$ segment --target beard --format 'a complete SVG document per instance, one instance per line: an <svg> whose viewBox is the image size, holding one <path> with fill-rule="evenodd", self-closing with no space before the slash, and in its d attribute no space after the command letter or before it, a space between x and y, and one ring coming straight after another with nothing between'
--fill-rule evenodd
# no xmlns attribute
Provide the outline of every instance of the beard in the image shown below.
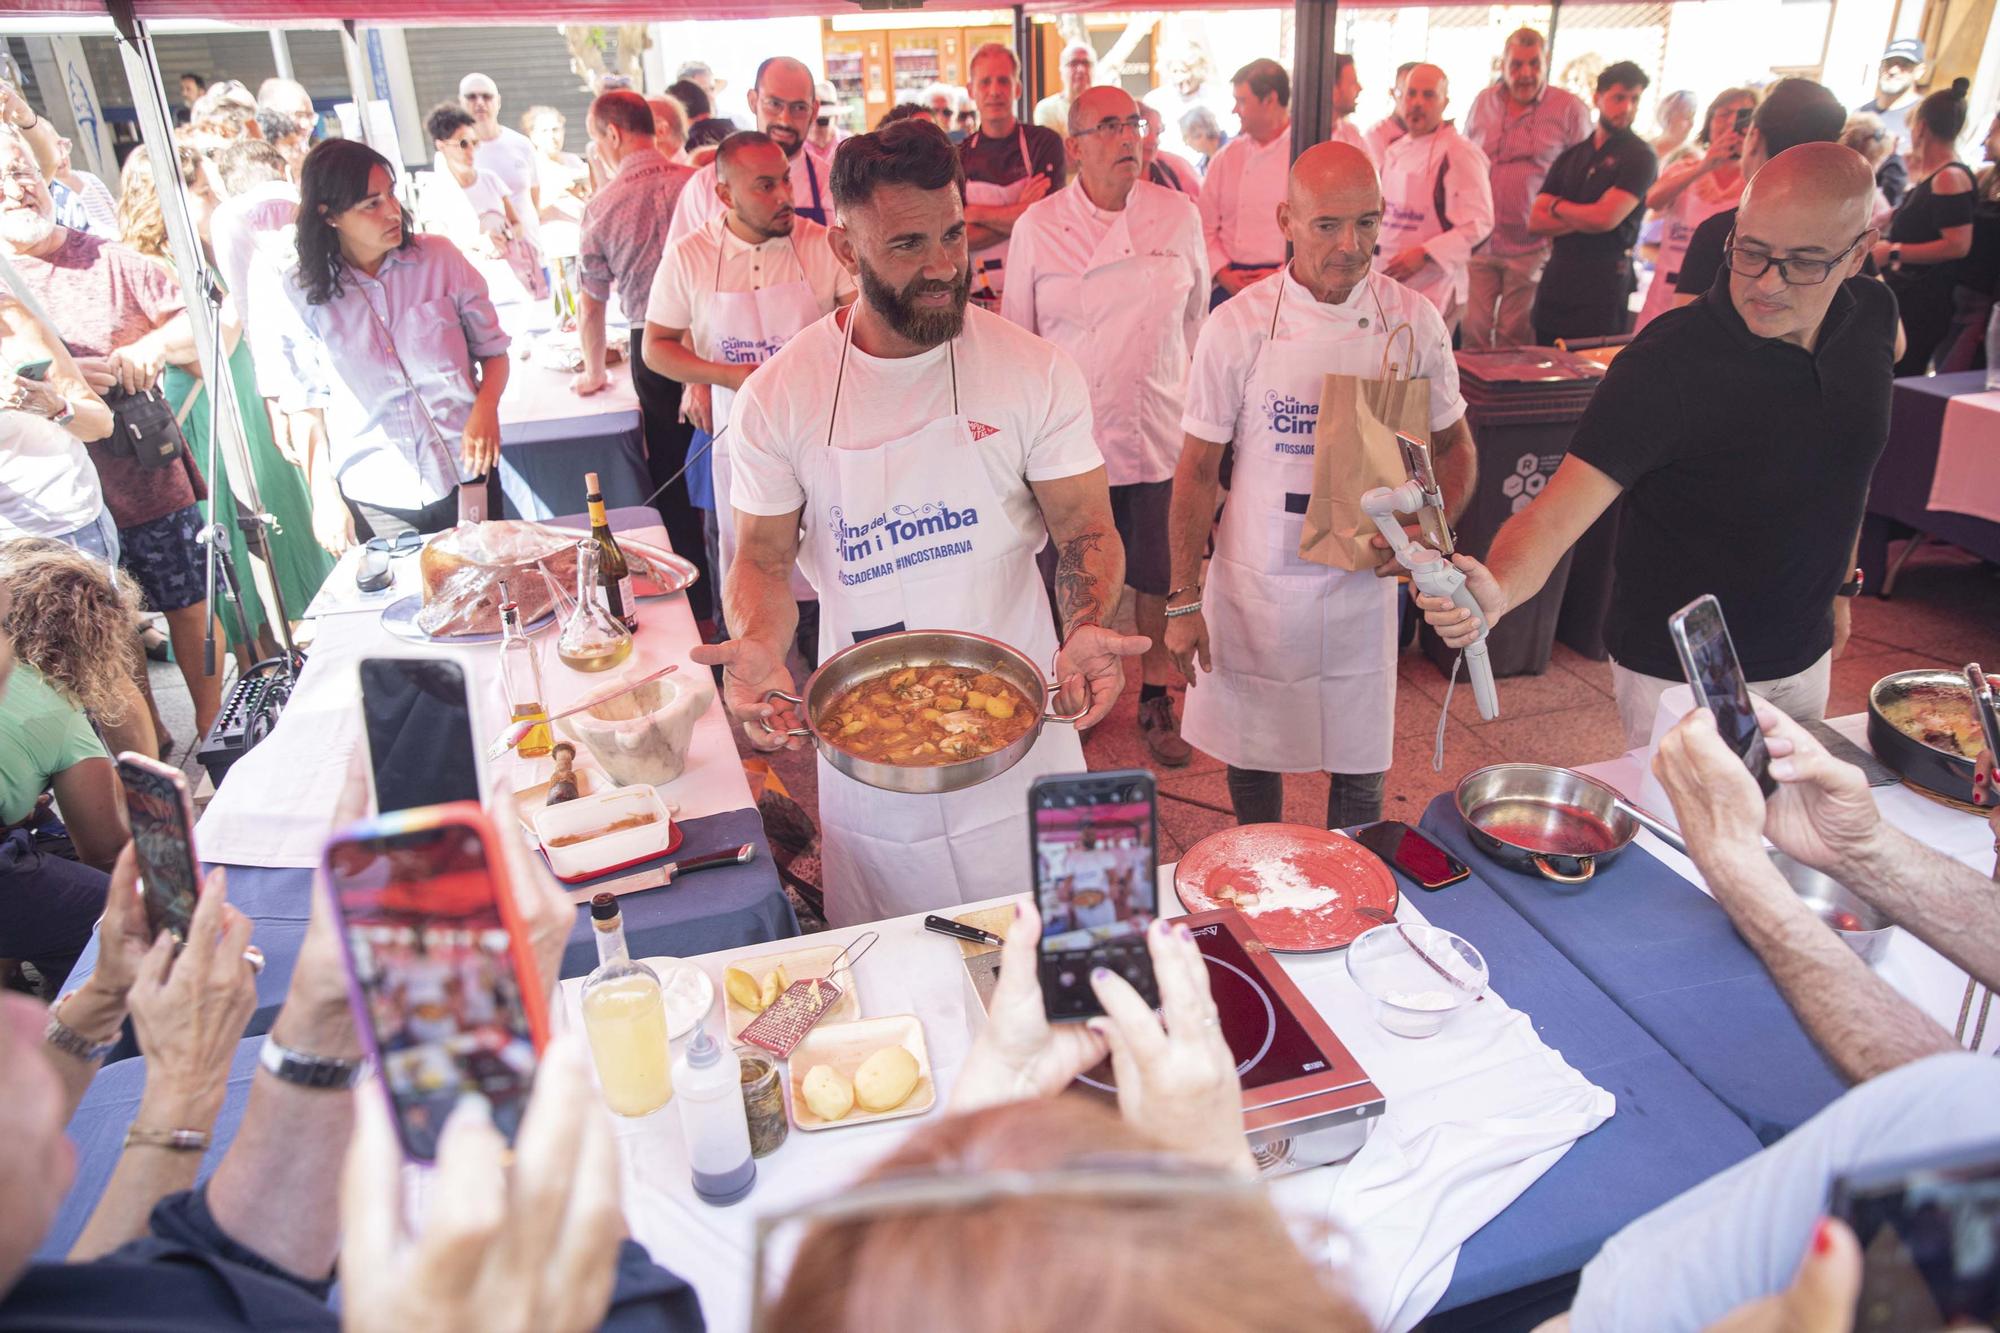
<svg viewBox="0 0 2000 1333"><path fill-rule="evenodd" d="M945 283L918 278L898 292L870 268L866 261L858 259L860 288L870 307L878 312L899 337L924 348L935 347L956 338L963 328L970 287L970 266L960 274L955 282ZM952 294L951 304L943 309L932 310L918 309L914 303L919 294L946 290Z"/></svg>
<svg viewBox="0 0 2000 1333"><path fill-rule="evenodd" d="M26 250L35 248L47 240L56 230L57 224L54 219L29 207L0 207L0 239L17 249Z"/></svg>
<svg viewBox="0 0 2000 1333"><path fill-rule="evenodd" d="M795 130L788 126L775 124L768 127L764 132L785 154L788 159L795 157L803 144L802 136Z"/></svg>

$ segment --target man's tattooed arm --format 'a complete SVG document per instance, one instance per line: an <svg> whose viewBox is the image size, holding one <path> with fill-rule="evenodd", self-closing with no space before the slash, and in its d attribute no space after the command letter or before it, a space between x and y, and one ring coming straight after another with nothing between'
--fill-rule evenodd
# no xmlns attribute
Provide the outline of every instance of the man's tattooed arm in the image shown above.
<svg viewBox="0 0 2000 1333"><path fill-rule="evenodd" d="M1115 611L1124 579L1124 551L1113 522L1104 471L1099 469L1085 475L1032 484L1058 554L1054 585L1056 607L1065 640L1079 624L1105 624Z"/></svg>

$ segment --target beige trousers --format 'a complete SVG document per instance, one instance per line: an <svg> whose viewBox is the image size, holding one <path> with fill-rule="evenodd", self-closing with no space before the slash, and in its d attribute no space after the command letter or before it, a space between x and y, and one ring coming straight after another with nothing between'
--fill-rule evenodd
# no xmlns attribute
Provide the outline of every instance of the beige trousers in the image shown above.
<svg viewBox="0 0 2000 1333"><path fill-rule="evenodd" d="M1469 261L1469 293L1463 320L1463 346L1468 349L1531 345L1535 342L1531 316L1537 283L1548 258L1548 248L1522 255L1496 256L1486 252L1473 253Z"/></svg>
<svg viewBox="0 0 2000 1333"><path fill-rule="evenodd" d="M1660 698L1668 688L1684 682L1659 678L1631 671L1612 661L1614 695L1628 750L1646 748L1650 743ZM1830 688L1831 655L1830 651L1803 671L1783 678L1748 682L1751 691L1798 721L1823 719Z"/></svg>

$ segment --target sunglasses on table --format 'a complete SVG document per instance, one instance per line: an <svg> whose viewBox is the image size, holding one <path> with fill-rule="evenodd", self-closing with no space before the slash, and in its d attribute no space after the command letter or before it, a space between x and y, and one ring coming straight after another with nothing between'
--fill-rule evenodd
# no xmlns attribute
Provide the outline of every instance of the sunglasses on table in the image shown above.
<svg viewBox="0 0 2000 1333"><path fill-rule="evenodd" d="M406 531L392 538L371 537L364 544L364 549L369 552L386 554L391 557L398 557L412 553L420 548L424 540L424 535L413 531Z"/></svg>
<svg viewBox="0 0 2000 1333"><path fill-rule="evenodd" d="M1777 267L1782 281L1787 285L1804 286L1824 284L1835 268L1845 260L1868 233L1864 230L1838 254L1826 259L1817 258L1777 257L1761 250L1739 250L1732 230L1723 250L1724 262L1734 274L1748 278L1759 278L1772 267Z"/></svg>

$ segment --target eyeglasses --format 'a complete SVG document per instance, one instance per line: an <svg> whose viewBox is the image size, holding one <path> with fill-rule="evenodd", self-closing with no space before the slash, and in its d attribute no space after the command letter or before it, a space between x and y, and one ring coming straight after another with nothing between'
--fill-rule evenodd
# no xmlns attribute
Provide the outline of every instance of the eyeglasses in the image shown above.
<svg viewBox="0 0 2000 1333"><path fill-rule="evenodd" d="M784 101L767 95L761 96L760 103L765 115L776 116L788 113L792 116L802 118L812 113L814 104L804 101Z"/></svg>
<svg viewBox="0 0 2000 1333"><path fill-rule="evenodd" d="M1864 230L1838 254L1829 259L1776 257L1762 251L1737 249L1733 230L1724 246L1724 260L1733 273L1748 278L1759 278L1774 265L1779 271L1782 282L1795 286L1819 285L1826 281L1834 269L1848 257L1868 232Z"/></svg>
<svg viewBox="0 0 2000 1333"><path fill-rule="evenodd" d="M828 128L832 122L830 116L820 116L815 118L815 125L819 128Z"/></svg>
<svg viewBox="0 0 2000 1333"><path fill-rule="evenodd" d="M1144 131L1145 121L1140 115L1126 118L1106 120L1078 132L1078 137L1094 134L1106 137L1114 137L1126 133L1138 134Z"/></svg>
<svg viewBox="0 0 2000 1333"><path fill-rule="evenodd" d="M461 95L463 101L486 101L497 100L497 93L477 92L468 92Z"/></svg>
<svg viewBox="0 0 2000 1333"><path fill-rule="evenodd" d="M394 557L406 555L418 549L424 541L423 535L414 531L405 531L392 539L381 537L371 537L364 544L366 551L384 553Z"/></svg>
<svg viewBox="0 0 2000 1333"><path fill-rule="evenodd" d="M469 150L477 148L477 139L466 137L453 140L445 141L448 146Z"/></svg>

